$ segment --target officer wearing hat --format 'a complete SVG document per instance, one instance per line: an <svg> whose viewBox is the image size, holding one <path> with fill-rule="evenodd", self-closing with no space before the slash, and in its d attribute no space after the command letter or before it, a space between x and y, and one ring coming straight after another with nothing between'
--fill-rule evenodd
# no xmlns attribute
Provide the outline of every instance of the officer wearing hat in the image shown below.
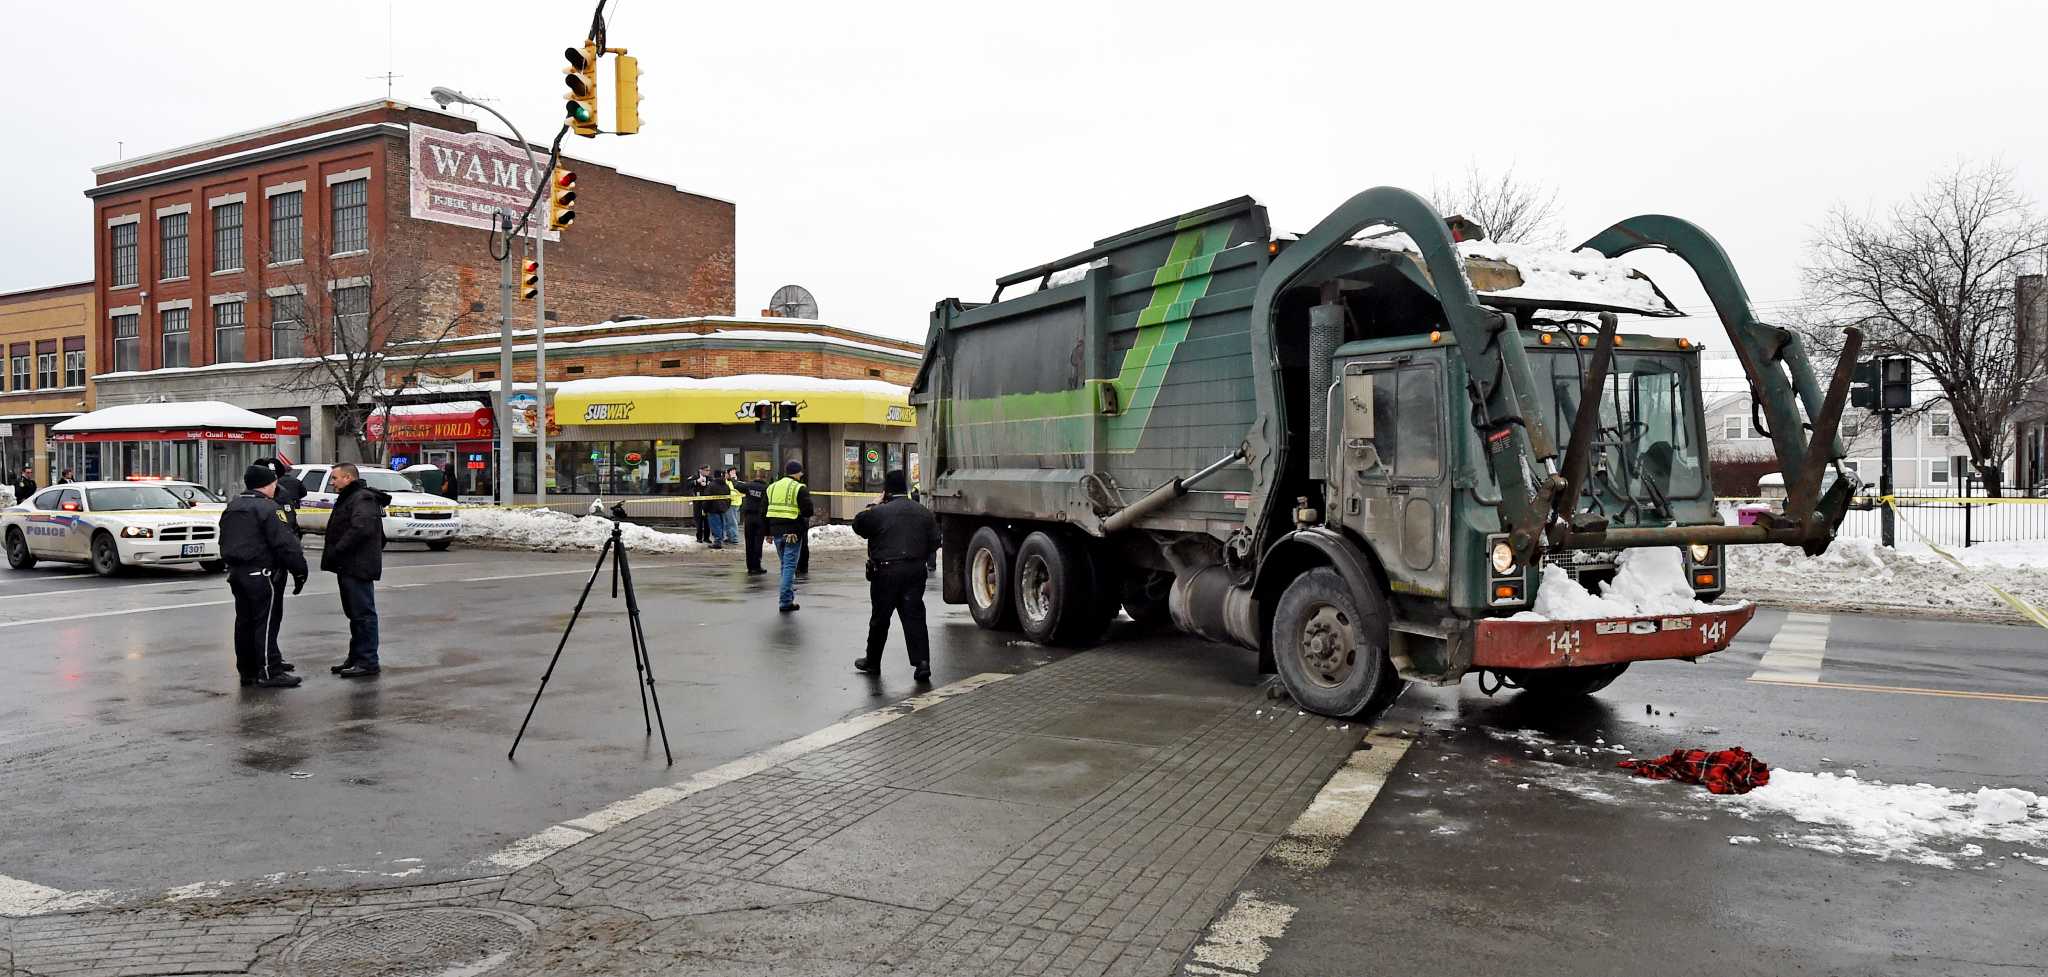
<svg viewBox="0 0 2048 977"><path fill-rule="evenodd" d="M253 463L244 473L245 491L229 502L219 519L221 555L228 568L228 579L235 606L234 647L242 685L286 689L300 685L300 679L291 673L293 666L277 657L276 634L281 621L282 586L273 588L273 580L288 574L293 581L292 594L301 592L309 572L298 540L274 500L278 478L269 466Z"/></svg>
<svg viewBox="0 0 2048 977"><path fill-rule="evenodd" d="M794 579L813 512L811 495L802 480L804 468L800 461L792 460L785 465L785 476L768 486L766 493L766 512L767 530L775 541L780 567L779 610L786 614L801 609L795 599Z"/></svg>
<svg viewBox="0 0 2048 977"><path fill-rule="evenodd" d="M940 544L940 532L932 512L908 497L906 472L898 468L885 474L883 499L855 516L852 526L855 533L868 541L867 575L870 582L871 614L865 655L854 662L854 669L872 675L878 672L892 613L901 619L906 647L917 681L924 682L930 679L929 644L923 600L930 558Z"/></svg>

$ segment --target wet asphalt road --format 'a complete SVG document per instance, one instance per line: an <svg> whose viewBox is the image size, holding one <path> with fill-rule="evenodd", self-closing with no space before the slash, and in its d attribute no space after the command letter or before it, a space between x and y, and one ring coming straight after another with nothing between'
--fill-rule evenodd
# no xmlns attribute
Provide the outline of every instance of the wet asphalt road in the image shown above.
<svg viewBox="0 0 2048 977"><path fill-rule="evenodd" d="M879 683L850 671L865 636L866 586L852 556L819 553L795 615L777 614L772 577L747 578L739 565L637 556L633 566L676 766L664 767L659 741L645 736L621 601L606 600L601 581L513 762L504 756L593 561L593 555L427 550L394 544L380 589L383 675L353 682L326 674L344 653L347 630L330 575L317 573L287 610L285 651L307 681L297 690L243 689L235 681L225 578L169 569L104 581L52 563L27 573L0 571L0 783L9 829L0 833L0 875L69 891L106 889L141 895L191 883L279 876L304 885L387 884L484 874L476 860L550 825L918 692L895 633ZM931 598L936 685L986 671L1016 671L1053 659L1051 651L1007 646Z"/></svg>
<svg viewBox="0 0 2048 977"><path fill-rule="evenodd" d="M2002 974L2036 972L2048 959L2048 866L2030 864L1996 842L1950 869L1787 844L1785 839L1823 830L1778 814L1745 819L1698 788L1639 780L1614 767L1621 755L1594 749L1618 744L1641 756L1683 747L1744 746L1777 769L1855 772L1861 779L1972 790L1986 785L2048 793L2048 633L2030 628L1836 615L1825 622L1827 645L1817 684L1805 687L1749 682L1787 615L1766 609L1729 650L1695 665L1637 666L1597 697L1569 710L1536 709L1510 692L1486 699L1470 680L1454 690L1411 689L1381 724L1418 733L1373 806L1325 871L1305 876L1268 863L1254 870L1240 891L1298 910L1259 971L1261 975L1577 975ZM1934 844L1938 851L1961 852L1967 838Z"/></svg>

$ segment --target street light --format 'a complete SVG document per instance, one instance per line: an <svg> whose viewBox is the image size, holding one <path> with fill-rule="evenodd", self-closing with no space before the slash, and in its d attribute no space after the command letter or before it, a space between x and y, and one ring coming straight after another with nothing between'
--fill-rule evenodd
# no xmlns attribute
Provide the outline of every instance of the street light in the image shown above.
<svg viewBox="0 0 2048 977"><path fill-rule="evenodd" d="M544 225L529 219L539 282L535 289L535 346L537 417L536 426L536 502L543 505L546 501L547 426L549 415L545 345L545 292ZM444 109L455 102L480 108L497 118L512 134L527 155L531 186L540 187L544 181L531 146L513 123L497 110L446 86L436 86L430 90L431 97ZM513 470L516 466L512 427L508 422L499 424L501 461L499 482L501 502L510 504L513 493ZM513 389L511 322L509 312L501 334L500 402L508 405Z"/></svg>

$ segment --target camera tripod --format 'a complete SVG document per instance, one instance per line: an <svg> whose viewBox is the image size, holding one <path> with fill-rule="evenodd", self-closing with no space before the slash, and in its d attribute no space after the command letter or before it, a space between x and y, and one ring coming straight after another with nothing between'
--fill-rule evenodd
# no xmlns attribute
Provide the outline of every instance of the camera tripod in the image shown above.
<svg viewBox="0 0 2048 977"><path fill-rule="evenodd" d="M626 515L623 504L613 504L610 514L612 525L610 536L601 549L591 575L583 589L507 756L512 759L598 577L602 572L608 557L613 558L612 598L618 598L622 580L629 621L629 630L646 731L650 736L659 726L667 765L674 766L666 733L643 629L626 546L622 537L622 522Z"/></svg>

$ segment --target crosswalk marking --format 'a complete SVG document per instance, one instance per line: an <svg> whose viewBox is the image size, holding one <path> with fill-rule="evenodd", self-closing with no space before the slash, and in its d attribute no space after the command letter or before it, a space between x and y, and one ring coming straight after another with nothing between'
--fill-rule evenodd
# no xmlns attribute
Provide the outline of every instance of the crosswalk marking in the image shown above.
<svg viewBox="0 0 2048 977"><path fill-rule="evenodd" d="M1831 618L1823 614L1789 613L1751 676L1752 680L1786 683L1814 684L1819 682Z"/></svg>

